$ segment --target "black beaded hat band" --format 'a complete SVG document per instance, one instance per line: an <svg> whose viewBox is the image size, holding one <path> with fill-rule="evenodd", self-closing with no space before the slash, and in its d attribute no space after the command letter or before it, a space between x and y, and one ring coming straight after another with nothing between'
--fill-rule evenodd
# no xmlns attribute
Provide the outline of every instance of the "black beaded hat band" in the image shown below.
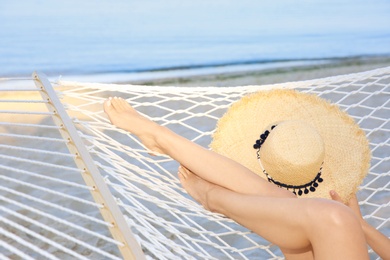
<svg viewBox="0 0 390 260"><path fill-rule="evenodd" d="M318 187L319 183L323 182L323 179L321 177L322 171L322 167L323 163L322 163L318 173L317 174L313 180L307 183L300 185L291 185L283 183L273 179L270 175L271 174L267 173L263 166L261 162L260 155L260 149L261 147L264 143L270 133L277 125L272 125L270 130L266 130L261 134L259 140L258 138L253 146L253 148L257 150L257 158L260 165L269 182L271 182L280 187L286 188L288 190L292 190L292 192L296 195L300 196L303 194L307 194L310 192L315 192L317 187Z"/></svg>
<svg viewBox="0 0 390 260"><path fill-rule="evenodd" d="M291 83L286 88L270 89L264 89L248 94L230 106L224 115L219 119L210 144L212 150L243 165L261 178L266 179L284 189L295 190L298 198L322 198L331 199L329 191L336 190L345 204L357 190L370 168L371 154L369 143L365 132L356 122L354 118L349 115L337 105L317 95L290 89L300 87ZM259 138L260 134L266 134L266 128L270 133L268 138ZM265 174L259 165L260 161L264 167ZM256 156L256 150L261 157L261 161ZM278 124L272 131L270 126ZM299 189L303 195L299 197Z"/></svg>

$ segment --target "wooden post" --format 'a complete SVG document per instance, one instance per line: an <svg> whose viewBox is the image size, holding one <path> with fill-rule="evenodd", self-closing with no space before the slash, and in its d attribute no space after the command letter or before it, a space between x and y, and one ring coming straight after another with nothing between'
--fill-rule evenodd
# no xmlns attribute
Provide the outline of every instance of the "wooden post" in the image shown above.
<svg viewBox="0 0 390 260"><path fill-rule="evenodd" d="M109 229L114 239L123 244L118 246L120 251L125 259L145 259L142 249L134 237L121 212L115 200L94 162L90 154L86 148L74 125L56 94L51 84L45 75L40 73L34 72L32 75L36 86L40 89L40 93L43 99L48 101L47 106L50 112L54 112L53 119L56 125L60 128L60 132L63 138L68 141L67 144L70 153L76 155L75 160L76 165L82 172L82 176L85 182L91 188L91 193L95 201L103 207L99 208L104 220L112 225Z"/></svg>

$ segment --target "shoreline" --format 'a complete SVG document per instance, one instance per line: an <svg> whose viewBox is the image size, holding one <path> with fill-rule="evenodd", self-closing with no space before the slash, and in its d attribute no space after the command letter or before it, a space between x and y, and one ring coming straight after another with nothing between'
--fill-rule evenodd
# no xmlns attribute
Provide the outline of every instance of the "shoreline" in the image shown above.
<svg viewBox="0 0 390 260"><path fill-rule="evenodd" d="M201 87L212 86L217 87L253 85L262 85L307 80L360 72L367 71L379 68L390 66L390 55L383 55L381 56L360 56L341 58L331 58L307 60L292 60L269 62L264 62L249 64L238 64L209 67L203 67L195 68L137 72L106 73L90 74L48 76L50 82L67 81L95 83L118 84L148 85L155 86L183 86L190 87L194 86ZM0 78L0 90L7 85L15 89L23 86L23 81L16 81L5 83L6 77ZM26 79L30 77L9 77L9 79Z"/></svg>
<svg viewBox="0 0 390 260"><path fill-rule="evenodd" d="M320 62L309 64L305 64L294 66L283 66L276 68L265 68L263 69L221 73L217 74L210 74L191 76L177 76L174 78L165 78L150 80L136 80L123 82L119 81L112 83L125 84L173 86L184 86L188 87L195 86L215 86L228 87L250 85L262 85L316 79L346 74L362 72L390 66L390 56L379 56L377 57L354 57L350 58L326 60L326 62Z"/></svg>
<svg viewBox="0 0 390 260"><path fill-rule="evenodd" d="M200 87L211 86L218 87L252 85L260 85L307 80L360 72L367 71L379 68L390 66L390 55L383 55L381 56L363 56L340 58L319 59L309 60L298 60L280 61L250 64L239 64L226 66L204 67L185 69L179 69L155 71L119 73L108 73L77 75L68 75L57 77L48 77L53 81L61 80L65 81L86 82L114 84L124 84L160 86L183 86L190 87L195 86Z"/></svg>

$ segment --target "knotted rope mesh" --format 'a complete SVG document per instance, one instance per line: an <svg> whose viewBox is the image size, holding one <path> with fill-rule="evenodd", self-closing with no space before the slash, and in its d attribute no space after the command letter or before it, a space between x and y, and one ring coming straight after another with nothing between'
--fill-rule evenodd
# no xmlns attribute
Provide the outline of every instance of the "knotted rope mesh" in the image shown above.
<svg viewBox="0 0 390 260"><path fill-rule="evenodd" d="M171 87L101 84L73 82L56 82L55 88L82 139L121 210L134 235L148 258L157 259L274 259L283 257L280 250L262 238L223 216L206 211L189 197L181 187L177 177L178 163L167 157L149 155L136 137L111 125L102 110L102 102L110 96L119 96L124 98L141 113L181 135L207 148L217 122L231 104L245 95L259 90L275 88L293 88L302 91L316 94L337 104L351 115L367 134L372 152L371 168L358 193L364 218L386 235L390 236L390 207L389 203L390 179L390 67L379 70L315 80L262 86L222 87ZM90 224L111 225L99 219L97 207L88 193L90 187L86 187L80 177L80 170L72 162L72 155L66 152L57 128L50 121L51 113L41 108L39 122L14 122L15 118L1 124L1 138L5 140L0 148L1 210L5 213L0 220L4 224L0 230L0 247L5 248L5 256L22 255L26 252L57 257L76 252L80 255L95 256L101 254L100 248L113 257L121 257L116 248L120 242L110 240L106 228ZM27 104L31 107L47 101L17 100L5 96L2 100L3 114L17 114L6 107L10 104ZM83 242L75 242L77 251L65 241L73 241L64 235L73 227L69 223L65 229L59 219L81 226L75 227L74 236ZM36 235L33 239L41 241L38 245L26 238L22 226L34 226L36 233L43 232L42 238ZM35 223L27 222L33 220L58 231L41 232L42 227ZM21 211L26 219L16 221L14 217ZM90 231L97 234L92 243L88 233L82 227ZM376 253L370 252L371 259L377 259ZM26 114L33 113L34 109L26 109ZM55 247L45 240L55 241ZM80 224L81 216L88 216ZM43 196L39 201L33 199Z"/></svg>

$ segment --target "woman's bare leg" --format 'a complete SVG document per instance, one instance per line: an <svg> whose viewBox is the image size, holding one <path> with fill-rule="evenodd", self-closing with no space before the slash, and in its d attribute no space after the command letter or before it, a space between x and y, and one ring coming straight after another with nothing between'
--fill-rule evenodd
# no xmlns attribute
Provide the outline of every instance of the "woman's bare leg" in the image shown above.
<svg viewBox="0 0 390 260"><path fill-rule="evenodd" d="M295 254L309 257L313 249L315 259L368 259L366 244L363 233L358 220L350 209L338 203L322 199L308 199L274 198L252 195L240 194L203 180L182 166L179 170L179 177L183 186L192 197L203 205L206 209L223 214L258 234L281 248L283 252L287 252L290 256Z"/></svg>
<svg viewBox="0 0 390 260"><path fill-rule="evenodd" d="M114 98L104 102L104 109L112 123L116 126L132 133L139 137L144 145L150 150L157 153L166 154L202 178L212 183L217 184L233 191L245 194L255 194L264 196L283 197L296 197L290 192L279 188L271 184L240 164L234 161L202 147L176 134L168 129L157 124L142 116L122 98Z"/></svg>
<svg viewBox="0 0 390 260"><path fill-rule="evenodd" d="M179 162L190 170L196 172L197 176L187 171L187 179L180 174L183 185L194 198L211 210L219 212L233 219L272 242L280 246L284 252L307 251L313 248L316 259L368 259L364 238L359 223L351 212L329 201L312 199L296 199L290 192L280 189L264 180L236 162L201 147L138 114L135 110L122 99L114 99L104 103L105 110L113 124L138 136L146 147L154 152L166 154Z"/></svg>

